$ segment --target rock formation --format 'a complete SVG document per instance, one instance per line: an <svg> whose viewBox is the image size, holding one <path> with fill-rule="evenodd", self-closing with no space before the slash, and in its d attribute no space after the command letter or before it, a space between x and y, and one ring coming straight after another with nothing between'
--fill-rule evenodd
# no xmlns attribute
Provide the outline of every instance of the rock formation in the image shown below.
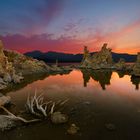
<svg viewBox="0 0 140 140"><path fill-rule="evenodd" d="M1 89L5 88L8 84L8 83L12 82L17 83L21 82L19 81L23 78L20 74L20 76L16 73L15 68L14 68L12 63L8 61L8 57L6 56L5 55L3 49L3 45L1 40L0 42L0 89Z"/></svg>
<svg viewBox="0 0 140 140"><path fill-rule="evenodd" d="M132 74L132 75L136 76L140 76L140 51L137 56L137 60L133 67Z"/></svg>
<svg viewBox="0 0 140 140"><path fill-rule="evenodd" d="M6 88L9 84L10 83L20 83L23 78L22 74L23 75L33 74L36 73L40 73L44 72L45 73L50 71L51 70L52 70L45 62L36 60L23 55L14 51L4 50L3 44L1 40L0 42L0 90Z"/></svg>
<svg viewBox="0 0 140 140"><path fill-rule="evenodd" d="M3 106L10 103L11 101L11 97L9 96L5 96L0 93L0 106Z"/></svg>
<svg viewBox="0 0 140 140"><path fill-rule="evenodd" d="M126 68L126 64L124 59L122 58L121 58L118 63L116 63L114 67L116 68L114 69L121 70L125 70Z"/></svg>
<svg viewBox="0 0 140 140"><path fill-rule="evenodd" d="M41 73L50 74L55 72L60 73L64 73L64 72L72 70L72 68L70 67L59 67L57 64L51 67L46 64L45 62L41 61L40 61L36 59L31 58L19 53L14 51L4 50L4 48L1 40L0 42L0 90L3 89L7 87L9 83L20 83L23 78L23 76L31 74L39 74Z"/></svg>
<svg viewBox="0 0 140 140"><path fill-rule="evenodd" d="M23 74L23 75L27 74L31 74L36 73L45 72L50 70L50 68L45 62L34 59L26 56L14 51L6 51L8 50L4 51L4 52L8 59L8 61L12 63L15 68L16 71Z"/></svg>
<svg viewBox="0 0 140 140"><path fill-rule="evenodd" d="M84 51L83 60L81 64L81 67L86 68L98 69L105 68L109 68L111 67L113 62L112 58L111 49L109 48L107 48L107 43L104 43L102 47L101 51L100 51L96 53L91 56L87 48L88 47L84 47Z"/></svg>
<svg viewBox="0 0 140 140"><path fill-rule="evenodd" d="M84 46L84 51L82 63L81 62L82 67L91 67L92 63L91 62L91 56L88 49L87 50L87 46Z"/></svg>

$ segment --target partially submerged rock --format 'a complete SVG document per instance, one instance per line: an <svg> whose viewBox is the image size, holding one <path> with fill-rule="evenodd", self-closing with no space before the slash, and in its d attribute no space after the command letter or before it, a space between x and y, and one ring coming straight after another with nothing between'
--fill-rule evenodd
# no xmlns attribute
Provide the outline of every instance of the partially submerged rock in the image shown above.
<svg viewBox="0 0 140 140"><path fill-rule="evenodd" d="M140 76L140 51L137 56L137 60L133 67L132 71L132 75L136 76Z"/></svg>
<svg viewBox="0 0 140 140"><path fill-rule="evenodd" d="M114 124L110 123L106 124L105 123L106 128L111 131L113 131L117 128L116 127Z"/></svg>
<svg viewBox="0 0 140 140"><path fill-rule="evenodd" d="M0 115L0 130L2 131L9 130L17 126L16 120L15 119L11 119L11 118L5 115Z"/></svg>
<svg viewBox="0 0 140 140"><path fill-rule="evenodd" d="M2 89L6 88L8 84L12 82L17 83L18 83L24 78L20 78L22 77L18 75L12 62L10 62L8 57L6 56L4 52L3 47L2 41L0 41L0 89Z"/></svg>
<svg viewBox="0 0 140 140"><path fill-rule="evenodd" d="M26 56L17 52L13 51L9 51L5 50L4 52L5 54L8 58L9 62L11 62L15 68L16 71L23 74L24 75L38 73L46 72L50 71L50 68L45 62L34 59Z"/></svg>
<svg viewBox="0 0 140 140"><path fill-rule="evenodd" d="M11 97L9 96L5 96L1 94L0 95L0 106L3 106L10 103L11 101Z"/></svg>
<svg viewBox="0 0 140 140"><path fill-rule="evenodd" d="M68 121L68 116L64 114L63 114L60 112L55 112L51 115L51 119L52 123L56 124L60 124L65 123Z"/></svg>
<svg viewBox="0 0 140 140"><path fill-rule="evenodd" d="M126 64L124 59L122 58L121 58L118 63L115 64L114 68L118 70L125 70L126 68Z"/></svg>
<svg viewBox="0 0 140 140"><path fill-rule="evenodd" d="M68 134L73 135L75 134L80 130L79 127L78 128L75 124L71 124L71 125L67 131Z"/></svg>

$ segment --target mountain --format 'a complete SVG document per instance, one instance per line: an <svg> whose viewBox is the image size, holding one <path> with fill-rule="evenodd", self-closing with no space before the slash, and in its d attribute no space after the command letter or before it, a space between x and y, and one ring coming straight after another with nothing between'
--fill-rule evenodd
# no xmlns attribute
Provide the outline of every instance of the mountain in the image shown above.
<svg viewBox="0 0 140 140"><path fill-rule="evenodd" d="M58 52L53 52L51 51L44 53L40 51L37 50L35 51L25 53L26 56L32 57L36 59L45 61L46 62L56 62L57 59L58 61L59 62L81 62L83 56L81 55L83 54L70 54ZM137 55L133 55L125 53L116 53L112 52L112 56L114 61L117 62L118 62L120 58L124 58L126 62L135 62L136 60ZM90 53L94 55L95 52Z"/></svg>

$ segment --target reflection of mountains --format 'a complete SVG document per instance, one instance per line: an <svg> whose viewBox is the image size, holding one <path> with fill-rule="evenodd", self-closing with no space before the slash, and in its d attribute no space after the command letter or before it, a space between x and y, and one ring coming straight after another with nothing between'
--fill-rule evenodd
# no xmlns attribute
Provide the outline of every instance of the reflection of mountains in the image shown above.
<svg viewBox="0 0 140 140"><path fill-rule="evenodd" d="M106 85L110 85L111 75L112 77L112 71L110 70L94 70L88 69L85 69L81 70L81 71L83 75L84 85L84 87L86 87L88 82L89 82L90 78L91 78L96 81L99 82L99 83L103 90L107 89L106 88ZM135 77L131 76L131 80L132 84L134 84L136 86L136 90L140 89L139 88L140 81L140 77ZM119 71L117 72L120 78L121 78L126 75L129 75L129 73L126 73L124 72Z"/></svg>

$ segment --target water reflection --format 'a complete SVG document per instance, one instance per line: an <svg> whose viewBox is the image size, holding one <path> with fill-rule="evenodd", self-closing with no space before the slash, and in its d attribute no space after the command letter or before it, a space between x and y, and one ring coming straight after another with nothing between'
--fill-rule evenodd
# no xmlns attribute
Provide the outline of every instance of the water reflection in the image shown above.
<svg viewBox="0 0 140 140"><path fill-rule="evenodd" d="M26 75L24 76L24 80L19 84L10 84L6 89L0 90L1 92L5 94L6 93L10 92L11 91L16 91L21 89L29 85L30 84L31 84L36 81L41 80L42 80L42 81L50 76L61 75L61 76L66 75L67 75L72 71L64 71L66 72L61 72L63 73L59 72L45 73L30 75Z"/></svg>
<svg viewBox="0 0 140 140"><path fill-rule="evenodd" d="M109 71L101 70L93 70L87 69L89 70L81 70L82 74L83 74L84 86L85 87L87 87L87 83L89 82L90 78L91 78L96 81L99 82L99 83L103 90L107 89L106 88L106 85L110 85L110 81L112 73L112 71L107 70Z"/></svg>
<svg viewBox="0 0 140 140"><path fill-rule="evenodd" d="M138 89L140 82L140 78L132 77L128 74L119 72L115 72L103 70L80 70L73 70L72 72L63 74L63 75L58 74L42 76L43 77L25 86L20 89L17 88L16 91L13 91L6 94L12 98L12 102L17 105L16 106L18 110L23 110L29 93L34 95L35 87L39 93L40 92L44 91L44 96L46 100L59 101L69 99L68 103L65 104L64 109L64 113L68 114L70 119L68 125L72 123L76 123L80 128L80 132L83 136L79 135L79 138L75 137L76 140L95 139L100 139L100 131L103 135L102 139L115 139L124 140L124 138L119 138L122 136L126 136L128 139L128 134L132 134L134 136L140 136L139 130L140 128L139 123L140 125L140 97L139 90L135 90L134 85L136 86L136 89ZM60 127L47 122L42 122L42 123L29 126L24 128L16 129L5 134L7 139L13 140L18 139L23 140L28 139L32 140L45 139L51 139L55 140L60 139L64 139L71 140L72 136L66 135L66 128L68 128L67 124ZM106 131L105 124L112 123L116 125L116 131L111 133ZM3 140L2 136L0 133L0 138ZM116 138L114 138L114 134L116 134ZM31 80L33 78L27 77ZM112 134L111 138L108 137Z"/></svg>
<svg viewBox="0 0 140 140"><path fill-rule="evenodd" d="M137 77L131 76L131 80L132 84L134 84L136 88L134 89L139 90L140 78L140 77Z"/></svg>
<svg viewBox="0 0 140 140"><path fill-rule="evenodd" d="M110 83L112 75L113 72L110 70L94 70L88 69L84 69L82 70L81 71L83 75L83 82L84 80L83 85L85 87L87 87L87 85L90 80L90 78L94 80L95 81L99 82L100 85L103 90L106 90L106 86L112 84ZM138 90L139 88L140 81L140 77L137 77L131 76L131 78L130 78L132 83L133 84L137 87L134 89ZM116 73L118 74L119 78L123 78L125 75L129 75L130 76L128 72L127 74L125 71L117 71Z"/></svg>

